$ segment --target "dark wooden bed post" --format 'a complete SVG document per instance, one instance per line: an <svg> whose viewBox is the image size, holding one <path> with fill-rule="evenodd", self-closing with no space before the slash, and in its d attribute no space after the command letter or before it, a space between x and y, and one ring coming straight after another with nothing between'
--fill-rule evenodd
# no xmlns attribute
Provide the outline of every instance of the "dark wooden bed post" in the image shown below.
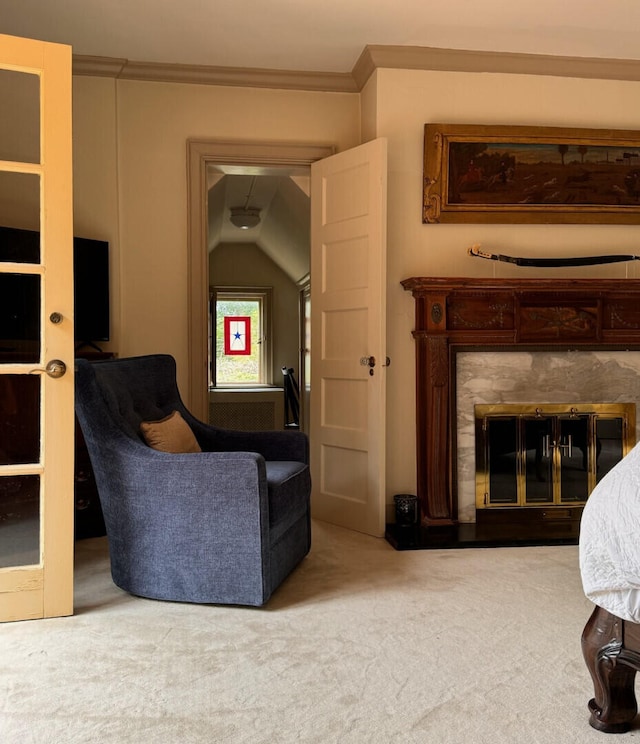
<svg viewBox="0 0 640 744"><path fill-rule="evenodd" d="M592 727L606 733L623 733L629 730L637 712L637 705L634 687L636 671L640 669L640 625L623 620L603 609L596 606L583 631L582 638L582 651L594 685L594 697L587 703L591 714L589 722Z"/></svg>

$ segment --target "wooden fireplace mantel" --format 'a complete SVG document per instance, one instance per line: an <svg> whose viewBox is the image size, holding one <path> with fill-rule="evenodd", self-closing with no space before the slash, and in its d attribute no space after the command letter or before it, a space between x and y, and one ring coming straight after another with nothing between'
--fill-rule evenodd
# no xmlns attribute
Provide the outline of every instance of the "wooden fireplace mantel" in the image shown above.
<svg viewBox="0 0 640 744"><path fill-rule="evenodd" d="M620 348L640 348L640 279L491 279L433 277L412 277L401 282L405 290L412 292L415 302L416 378L417 412L417 490L423 527L457 525L457 504L455 490L455 404L452 377L456 352L460 350L571 349Z"/></svg>

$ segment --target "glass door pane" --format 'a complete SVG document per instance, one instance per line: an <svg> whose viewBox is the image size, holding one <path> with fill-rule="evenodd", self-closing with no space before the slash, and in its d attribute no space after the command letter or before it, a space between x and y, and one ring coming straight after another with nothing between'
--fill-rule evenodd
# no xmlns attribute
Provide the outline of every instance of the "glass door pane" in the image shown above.
<svg viewBox="0 0 640 744"><path fill-rule="evenodd" d="M0 363L38 362L40 358L40 337L41 299L40 277L36 275L9 273L0 273Z"/></svg>
<svg viewBox="0 0 640 744"><path fill-rule="evenodd" d="M40 560L40 478L37 474L23 476L7 476L0 479L0 568L38 564Z"/></svg>
<svg viewBox="0 0 640 744"><path fill-rule="evenodd" d="M558 445L560 457L560 470L561 502L565 504L586 502L589 493L590 449L590 421L591 417L586 415L567 418L559 418L558 423Z"/></svg>
<svg viewBox="0 0 640 744"><path fill-rule="evenodd" d="M38 464L40 460L40 376L0 374L0 465L11 465Z"/></svg>
<svg viewBox="0 0 640 744"><path fill-rule="evenodd" d="M4 224L0 225L0 262L7 262L36 264L40 263L40 246L39 215L36 210L39 199L39 178L30 174L10 173L0 173L0 194L15 193L20 190L31 203L31 208L24 206L20 209L23 216L19 219L22 224L32 225L34 229L18 228ZM15 211L10 219L6 215L2 222L12 222L16 221Z"/></svg>
<svg viewBox="0 0 640 744"><path fill-rule="evenodd" d="M494 505L517 505L518 501L518 454L517 418L513 417L507 418L486 418L487 446L487 458L489 493L489 504Z"/></svg>
<svg viewBox="0 0 640 744"><path fill-rule="evenodd" d="M35 164L40 162L40 79L38 75L14 70L0 69L0 98L3 114L0 118L0 160Z"/></svg>
<svg viewBox="0 0 640 744"><path fill-rule="evenodd" d="M41 281L39 267L41 259L40 238L40 178L38 174L0 170L0 363L17 363L38 362L40 358Z"/></svg>
<svg viewBox="0 0 640 744"><path fill-rule="evenodd" d="M554 484L553 479L553 417L548 417L531 419L523 419L525 458L525 504L532 505L553 503Z"/></svg>
<svg viewBox="0 0 640 744"><path fill-rule="evenodd" d="M607 418L597 417L595 426L596 438L595 447L596 469L596 482L598 482L622 459L624 451L623 447L624 437L624 419L620 417Z"/></svg>

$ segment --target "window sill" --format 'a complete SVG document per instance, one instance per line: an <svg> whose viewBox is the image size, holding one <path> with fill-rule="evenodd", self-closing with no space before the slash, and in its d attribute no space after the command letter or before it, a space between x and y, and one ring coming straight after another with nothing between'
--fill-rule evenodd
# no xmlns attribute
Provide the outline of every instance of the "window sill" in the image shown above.
<svg viewBox="0 0 640 744"><path fill-rule="evenodd" d="M225 386L209 387L209 392L214 393L253 393L251 392L259 393L284 391L284 387L273 385L249 385L245 386L237 385Z"/></svg>

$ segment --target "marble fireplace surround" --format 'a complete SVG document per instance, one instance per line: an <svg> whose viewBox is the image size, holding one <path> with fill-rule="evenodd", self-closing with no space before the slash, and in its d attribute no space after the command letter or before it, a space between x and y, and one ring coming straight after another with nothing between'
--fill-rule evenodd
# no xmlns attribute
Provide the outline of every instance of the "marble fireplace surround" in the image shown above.
<svg viewBox="0 0 640 744"><path fill-rule="evenodd" d="M412 277L401 282L405 289L412 292L415 302L417 462L417 486L421 526L428 531L475 521L473 406L477 403L564 402L634 402L640 400L640 280L556 279L496 279Z"/></svg>
<svg viewBox="0 0 640 744"><path fill-rule="evenodd" d="M607 403L635 403L640 400L640 351L610 351L559 350L553 351L457 352L455 363L455 407L457 507L458 519L461 523L476 522L475 404L536 404L544 408L544 404L565 404L569 407L584 404ZM639 432L640 420L636 418L635 441L640 441Z"/></svg>

